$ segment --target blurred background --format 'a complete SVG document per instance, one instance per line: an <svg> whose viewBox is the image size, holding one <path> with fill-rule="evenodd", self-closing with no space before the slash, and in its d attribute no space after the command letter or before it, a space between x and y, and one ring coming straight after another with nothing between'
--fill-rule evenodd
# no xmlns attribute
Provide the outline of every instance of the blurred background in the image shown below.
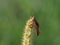
<svg viewBox="0 0 60 45"><path fill-rule="evenodd" d="M36 33L34 30L33 43L35 45L60 45L60 0L0 0L0 45L21 45L23 33L26 21L31 17L29 16L33 16L34 15L40 26L40 32L41 32L39 36L37 38Z"/></svg>

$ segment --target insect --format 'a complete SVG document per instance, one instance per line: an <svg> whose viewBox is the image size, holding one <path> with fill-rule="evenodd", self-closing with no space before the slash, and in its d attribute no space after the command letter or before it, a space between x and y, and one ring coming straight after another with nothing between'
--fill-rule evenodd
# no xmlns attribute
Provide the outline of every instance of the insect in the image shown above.
<svg viewBox="0 0 60 45"><path fill-rule="evenodd" d="M38 37L40 33L39 30L39 25L37 21L33 15L33 23L34 21L33 26L34 26L36 30L37 35Z"/></svg>

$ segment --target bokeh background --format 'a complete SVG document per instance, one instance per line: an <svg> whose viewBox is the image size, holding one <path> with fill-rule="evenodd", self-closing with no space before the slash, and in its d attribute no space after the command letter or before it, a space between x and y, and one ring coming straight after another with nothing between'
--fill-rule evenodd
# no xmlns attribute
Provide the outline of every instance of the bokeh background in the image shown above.
<svg viewBox="0 0 60 45"><path fill-rule="evenodd" d="M26 21L30 18L30 16L34 15L40 26L40 32L41 32L39 36L37 38L36 33L34 30L33 43L35 45L60 45L60 0L0 0L0 45L21 45L23 32L24 30L25 25Z"/></svg>

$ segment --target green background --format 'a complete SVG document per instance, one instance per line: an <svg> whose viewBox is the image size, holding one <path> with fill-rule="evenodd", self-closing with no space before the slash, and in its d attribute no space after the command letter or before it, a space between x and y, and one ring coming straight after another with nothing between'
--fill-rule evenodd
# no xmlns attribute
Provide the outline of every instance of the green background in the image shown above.
<svg viewBox="0 0 60 45"><path fill-rule="evenodd" d="M37 38L36 33L34 30L33 35L34 35L33 38L33 44L36 45L60 45L60 0L0 0L0 45L21 45L22 41L22 38L25 25L26 21L30 18L30 16L34 15L40 26L40 32L41 32L39 36Z"/></svg>

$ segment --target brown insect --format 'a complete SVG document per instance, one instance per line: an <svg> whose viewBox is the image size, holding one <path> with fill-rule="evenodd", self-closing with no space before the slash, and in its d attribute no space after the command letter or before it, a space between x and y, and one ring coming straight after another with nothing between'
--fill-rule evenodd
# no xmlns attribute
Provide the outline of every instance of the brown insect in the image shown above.
<svg viewBox="0 0 60 45"><path fill-rule="evenodd" d="M39 25L34 16L33 17L33 23L34 21L33 26L35 27L37 34L38 37L40 33L39 30Z"/></svg>

